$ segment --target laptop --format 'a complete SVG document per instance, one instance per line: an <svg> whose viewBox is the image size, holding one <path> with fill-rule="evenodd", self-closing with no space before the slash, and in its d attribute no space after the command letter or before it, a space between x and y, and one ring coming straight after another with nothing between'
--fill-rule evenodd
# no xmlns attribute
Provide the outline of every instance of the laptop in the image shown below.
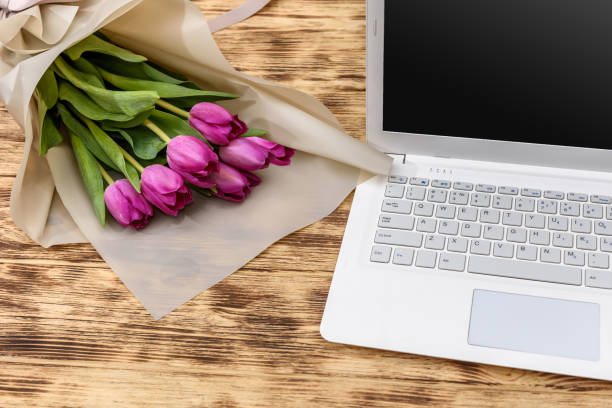
<svg viewBox="0 0 612 408"><path fill-rule="evenodd" d="M612 2L599 0L367 0L367 143L395 159L390 175L373 177L357 187L320 328L322 336L328 341L431 356L593 378L612 380L612 49Z"/></svg>

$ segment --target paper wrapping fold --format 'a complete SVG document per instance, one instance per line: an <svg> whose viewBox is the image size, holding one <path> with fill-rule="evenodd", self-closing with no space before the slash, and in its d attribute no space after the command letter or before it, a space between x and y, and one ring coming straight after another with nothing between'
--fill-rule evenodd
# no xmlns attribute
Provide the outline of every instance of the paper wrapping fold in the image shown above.
<svg viewBox="0 0 612 408"><path fill-rule="evenodd" d="M43 245L88 240L152 315L159 318L238 269L275 241L327 215L335 209L355 186L361 169L374 173L386 173L390 165L389 158L346 135L337 120L322 104L306 94L236 72L225 59L217 47L199 8L184 0L147 0L143 2L126 0L85 1L81 3L72 25L61 42L44 53L26 59L0 79L0 95L25 131L26 136L24 161L14 185L11 201L11 212L14 220L30 237ZM170 69L184 74L205 87L240 94L240 99L223 103L228 110L238 112L249 126L268 129L272 140L299 150L290 167L274 167L258 172L264 181L244 203L238 204L200 197L176 218L158 215L145 230L137 232L125 229L111 221L104 230L100 227L81 181L70 147L65 144L50 150L45 158L40 158L33 147L35 109L30 99L38 79L60 52L100 27L116 42ZM61 201L54 195L54 186Z"/></svg>

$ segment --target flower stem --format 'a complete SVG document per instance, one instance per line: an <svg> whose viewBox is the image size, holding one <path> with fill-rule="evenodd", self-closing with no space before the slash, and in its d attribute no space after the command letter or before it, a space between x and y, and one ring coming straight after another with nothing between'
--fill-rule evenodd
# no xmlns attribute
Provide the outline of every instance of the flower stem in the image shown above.
<svg viewBox="0 0 612 408"><path fill-rule="evenodd" d="M152 122L148 119L146 120L145 120L143 124L152 131L164 141L164 142L169 143L171 139L167 136L165 132Z"/></svg>
<svg viewBox="0 0 612 408"><path fill-rule="evenodd" d="M169 102L160 99L155 103L158 105L163 108L186 118L190 118L190 113L169 103Z"/></svg>
<svg viewBox="0 0 612 408"><path fill-rule="evenodd" d="M126 151L120 146L119 147L119 148L125 159L131 164L135 167L138 172L142 173L144 169L137 160L133 157Z"/></svg>
<svg viewBox="0 0 612 408"><path fill-rule="evenodd" d="M102 176L109 186L114 183L114 180L113 179L103 167L100 163L96 162L100 171Z"/></svg>

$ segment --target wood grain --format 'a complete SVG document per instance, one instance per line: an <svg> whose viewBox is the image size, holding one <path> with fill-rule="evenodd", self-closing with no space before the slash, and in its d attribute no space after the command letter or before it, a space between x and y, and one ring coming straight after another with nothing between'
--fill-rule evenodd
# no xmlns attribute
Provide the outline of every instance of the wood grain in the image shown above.
<svg viewBox="0 0 612 408"><path fill-rule="evenodd" d="M9 216L10 189L23 153L23 134L3 108L0 113L0 371L0 407L345 407L608 407L612 405L612 383L345 346L326 342L319 336L319 324L350 205L350 196L331 216L281 240L236 273L156 323L89 245L70 245L41 249L14 226ZM364 139L365 8L363 0L275 0L255 17L214 35L229 61L240 70L308 92L326 103L353 137ZM239 4L241 0L203 0L197 2L210 17Z"/></svg>

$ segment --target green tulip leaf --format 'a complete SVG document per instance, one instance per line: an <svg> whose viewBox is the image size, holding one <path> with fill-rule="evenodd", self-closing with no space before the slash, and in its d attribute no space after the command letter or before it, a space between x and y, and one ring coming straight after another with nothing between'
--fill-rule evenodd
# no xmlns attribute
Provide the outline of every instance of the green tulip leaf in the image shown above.
<svg viewBox="0 0 612 408"><path fill-rule="evenodd" d="M265 136L268 132L266 130L254 128L250 128L240 137L261 137Z"/></svg>
<svg viewBox="0 0 612 408"><path fill-rule="evenodd" d="M166 143L163 141L154 133L145 126L140 126L128 129L115 129L131 146L135 155L140 159L147 160L154 160L162 150L166 147Z"/></svg>
<svg viewBox="0 0 612 408"><path fill-rule="evenodd" d="M97 79L96 83L90 82L90 84L101 88L105 88L104 81L101 75L95 66L86 59L82 57L72 61L72 65L81 72L89 74Z"/></svg>
<svg viewBox="0 0 612 408"><path fill-rule="evenodd" d="M146 57L136 54L126 49L117 46L95 35L91 35L63 52L71 58L69 59L75 60L81 57L82 54L86 52L93 52L112 56L128 62L142 62L147 60Z"/></svg>
<svg viewBox="0 0 612 408"><path fill-rule="evenodd" d="M39 81L36 88L41 100L44 101L47 110L48 110L54 107L57 101L58 97L58 87L55 75L52 69L47 69Z"/></svg>
<svg viewBox="0 0 612 408"><path fill-rule="evenodd" d="M175 84L180 84L186 81L182 78L178 78L178 74L168 74L159 69L156 68L149 63L142 62L138 63L132 63L121 61L115 58L104 57L100 56L93 56L88 59L92 62L91 63L111 73L131 78Z"/></svg>
<svg viewBox="0 0 612 408"><path fill-rule="evenodd" d="M83 141L73 133L69 132L70 134L73 150L85 187L94 207L94 210L101 224L104 228L105 224L106 210L104 199L104 187L102 175L99 168L96 160L90 152Z"/></svg>
<svg viewBox="0 0 612 408"><path fill-rule="evenodd" d="M135 189L140 193L140 180L137 174L135 178L133 173L128 172L125 159L119 145L102 129L94 122L83 116L81 118L88 128L97 143L110 159L115 166L117 168L125 175Z"/></svg>
<svg viewBox="0 0 612 408"><path fill-rule="evenodd" d="M131 119L126 121L122 121L104 120L100 122L102 128L106 130L117 128L130 128L135 127L142 124L152 113L156 109L152 108L139 113Z"/></svg>
<svg viewBox="0 0 612 408"><path fill-rule="evenodd" d="M189 125L188 121L173 114L162 111L155 110L148 119L164 131L168 137L173 138L179 135L190 135L205 140L200 132Z"/></svg>
<svg viewBox="0 0 612 408"><path fill-rule="evenodd" d="M63 140L63 137L57 128L51 117L47 113L43 120L42 131L40 136L39 155L45 155L49 149L60 144Z"/></svg>
<svg viewBox="0 0 612 408"><path fill-rule="evenodd" d="M59 89L59 99L70 103L78 112L91 119L96 121L109 120L121 122L129 121L135 118L134 117L123 113L113 113L105 110L97 104L86 94L68 82L61 82Z"/></svg>
<svg viewBox="0 0 612 408"><path fill-rule="evenodd" d="M70 66L61 56L55 60L55 64L61 73L76 87L82 90L86 93L99 105L107 111L114 113L123 113L132 116L153 108L159 96L156 92L147 90L145 91L117 91L100 88L89 83L84 76L88 75L95 78L94 75L83 73Z"/></svg>
<svg viewBox="0 0 612 408"><path fill-rule="evenodd" d="M88 129L62 104L58 103L57 105L60 116L63 123L69 131L78 136L86 146L89 151L99 160L107 166L119 172L119 169L102 149Z"/></svg>
<svg viewBox="0 0 612 408"><path fill-rule="evenodd" d="M227 93L212 91L206 91L192 88L170 83L146 80L121 76L99 68L99 70L105 80L120 89L128 91L139 91L148 90L157 92L160 98L198 97L201 102L208 97L219 99L234 99L239 97L236 95Z"/></svg>

